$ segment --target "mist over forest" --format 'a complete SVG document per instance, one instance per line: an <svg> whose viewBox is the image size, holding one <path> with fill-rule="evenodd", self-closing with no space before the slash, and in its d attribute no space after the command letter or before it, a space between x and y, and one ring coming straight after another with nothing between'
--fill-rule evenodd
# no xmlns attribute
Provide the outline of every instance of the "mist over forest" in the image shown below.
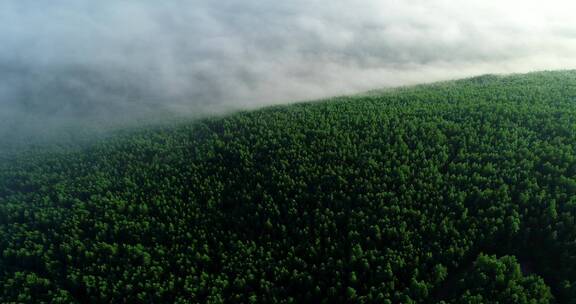
<svg viewBox="0 0 576 304"><path fill-rule="evenodd" d="M568 0L166 0L0 0L0 303L285 303L406 303L469 304L473 303L576 304L576 3Z"/></svg>
<svg viewBox="0 0 576 304"><path fill-rule="evenodd" d="M4 142L48 139L72 132L96 133L116 127L164 120L174 116L197 117L302 100L307 100L380 88L450 79L488 73L508 73L576 67L576 60L571 56L576 50L576 29L569 26L575 5L568 1L484 1L474 0L459 2L446 0L374 1L293 0L289 1L179 1L86 1L58 0L47 2L24 0L4 0L0 4L0 137Z"/></svg>

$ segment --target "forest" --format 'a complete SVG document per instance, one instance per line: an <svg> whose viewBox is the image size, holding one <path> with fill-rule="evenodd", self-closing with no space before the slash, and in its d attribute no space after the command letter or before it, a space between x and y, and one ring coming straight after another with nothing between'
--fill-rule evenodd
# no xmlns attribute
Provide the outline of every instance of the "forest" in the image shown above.
<svg viewBox="0 0 576 304"><path fill-rule="evenodd" d="M0 303L487 303L576 303L576 71L557 71L502 76L488 75L453 81L372 91L362 94L240 112L224 116L147 127L114 134L82 146L68 149L35 149L5 156L0 163Z"/></svg>

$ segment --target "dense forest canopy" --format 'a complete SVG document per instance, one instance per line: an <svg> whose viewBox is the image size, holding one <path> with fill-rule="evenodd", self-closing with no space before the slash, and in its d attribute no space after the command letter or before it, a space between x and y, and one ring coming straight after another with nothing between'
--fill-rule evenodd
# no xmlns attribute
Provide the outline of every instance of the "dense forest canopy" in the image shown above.
<svg viewBox="0 0 576 304"><path fill-rule="evenodd" d="M23 153L0 163L0 303L479 303L576 303L576 72L564 71L505 76L484 76L457 81L371 92L367 94L282 106L162 127L149 127L99 141L81 149Z"/></svg>

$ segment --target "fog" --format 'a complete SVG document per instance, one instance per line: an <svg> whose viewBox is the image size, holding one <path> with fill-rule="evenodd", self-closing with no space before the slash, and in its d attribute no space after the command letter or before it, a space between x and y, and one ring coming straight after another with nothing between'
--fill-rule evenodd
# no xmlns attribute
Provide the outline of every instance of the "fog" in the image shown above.
<svg viewBox="0 0 576 304"><path fill-rule="evenodd" d="M17 0L1 0L0 5L0 136L4 139L32 140L49 137L72 130L87 132L135 123L157 121L173 116L196 117L295 101L359 92L372 89L458 78L487 73L506 73L576 68L576 22L573 16L576 6L572 1L496 0L296 0L279 1L259 0L169 0L165 1L139 0L53 0L49 1Z"/></svg>

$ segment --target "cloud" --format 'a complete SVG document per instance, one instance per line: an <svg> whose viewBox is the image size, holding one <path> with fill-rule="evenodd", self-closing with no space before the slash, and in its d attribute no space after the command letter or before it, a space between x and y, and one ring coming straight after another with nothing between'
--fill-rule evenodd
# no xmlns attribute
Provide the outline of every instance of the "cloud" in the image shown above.
<svg viewBox="0 0 576 304"><path fill-rule="evenodd" d="M37 137L47 132L58 133L64 128L110 126L174 114L199 116L286 102L357 92L377 88L449 79L485 73L521 72L545 69L576 68L576 22L572 15L576 7L571 1L499 0L293 0L284 1L256 0L170 0L166 1L138 0L56 0L45 2L26 0L2 0L0 4L0 136Z"/></svg>

